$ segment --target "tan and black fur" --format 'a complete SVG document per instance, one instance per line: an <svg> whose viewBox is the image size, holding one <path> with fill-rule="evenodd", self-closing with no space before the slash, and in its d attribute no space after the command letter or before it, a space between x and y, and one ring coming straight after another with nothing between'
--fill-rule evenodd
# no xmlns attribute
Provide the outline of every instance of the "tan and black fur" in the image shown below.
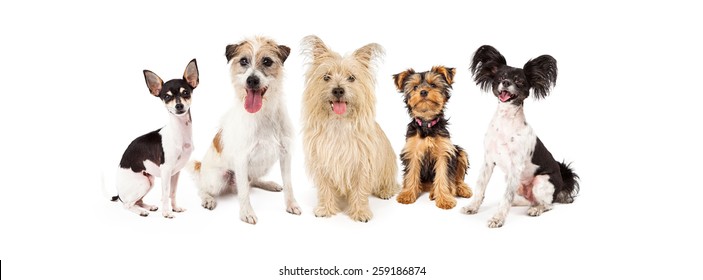
<svg viewBox="0 0 703 280"><path fill-rule="evenodd" d="M408 126L406 136L406 144L401 153L400 157L404 166L403 187L397 198L398 202L405 204L414 203L422 191L430 191L430 200L435 200L437 207L444 209L450 209L456 206L455 196L469 198L473 193L464 181L464 177L469 166L467 153L460 146L452 144L447 127L448 123L444 116L444 108L451 95L450 91L456 69L442 66L435 66L429 71L419 73L409 69L393 76L397 89L404 94L404 101L412 119Z"/></svg>

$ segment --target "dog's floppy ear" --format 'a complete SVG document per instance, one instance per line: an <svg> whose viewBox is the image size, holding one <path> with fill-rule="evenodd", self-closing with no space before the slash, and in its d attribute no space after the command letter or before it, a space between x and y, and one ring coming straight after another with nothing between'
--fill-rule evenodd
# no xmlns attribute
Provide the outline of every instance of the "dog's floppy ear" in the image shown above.
<svg viewBox="0 0 703 280"><path fill-rule="evenodd" d="M527 62L523 68L527 79L533 89L536 98L538 99L546 97L549 93L550 89L555 85L557 76L557 65L556 59L549 55L543 55Z"/></svg>
<svg viewBox="0 0 703 280"><path fill-rule="evenodd" d="M196 88L199 83L199 71L198 71L196 59L192 59L187 65L183 75L183 80L185 80L192 88Z"/></svg>
<svg viewBox="0 0 703 280"><path fill-rule="evenodd" d="M331 50L328 48L320 38L314 35L309 35L304 37L301 42L303 53L313 60L317 60L330 55Z"/></svg>
<svg viewBox="0 0 703 280"><path fill-rule="evenodd" d="M470 69L476 83L482 90L489 91L492 86L492 83L499 68L506 65L506 61L503 55L498 52L495 48L489 45L485 45L478 48L474 54L473 57Z"/></svg>
<svg viewBox="0 0 703 280"><path fill-rule="evenodd" d="M144 75L147 86L151 94L157 97L160 95L160 92L163 86L163 82L162 80L158 75L151 71L147 70L143 70Z"/></svg>
<svg viewBox="0 0 703 280"><path fill-rule="evenodd" d="M442 66L435 66L433 67L432 67L431 71L441 74L444 78L450 87L453 83L453 77L455 76L456 70L455 68L450 68Z"/></svg>
<svg viewBox="0 0 703 280"><path fill-rule="evenodd" d="M415 73L414 69L411 68L407 69L407 70L394 75L393 76L394 82L396 87L399 92L404 92L405 84L408 77Z"/></svg>
<svg viewBox="0 0 703 280"><path fill-rule="evenodd" d="M354 51L353 56L368 69L370 69L372 65L371 63L376 59L381 58L384 54L384 50L382 46L376 43L370 43Z"/></svg>
<svg viewBox="0 0 703 280"><path fill-rule="evenodd" d="M227 45L226 48L225 54L227 61L228 62L233 59L237 51L237 49L243 44L229 44L231 45Z"/></svg>
<svg viewBox="0 0 703 280"><path fill-rule="evenodd" d="M282 64L285 62L289 55L291 51L292 50L288 47L284 45L278 45L278 53L279 59L280 59Z"/></svg>

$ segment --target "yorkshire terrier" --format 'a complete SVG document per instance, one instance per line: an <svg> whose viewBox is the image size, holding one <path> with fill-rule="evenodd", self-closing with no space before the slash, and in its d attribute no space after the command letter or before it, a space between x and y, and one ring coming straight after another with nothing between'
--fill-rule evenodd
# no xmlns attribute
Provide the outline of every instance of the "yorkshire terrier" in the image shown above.
<svg viewBox="0 0 703 280"><path fill-rule="evenodd" d="M459 146L452 144L447 126L448 122L444 115L445 106L449 99L455 73L455 69L442 66L435 66L429 71L417 73L412 68L393 76L398 91L404 94L404 101L411 119L407 127L406 144L400 156L404 167L403 188L397 197L397 201L404 204L414 203L422 191L430 191L430 200L435 200L436 206L443 209L450 209L456 206L455 196L467 198L472 197L472 191L464 181L465 175L469 165L467 153Z"/></svg>
<svg viewBox="0 0 703 280"><path fill-rule="evenodd" d="M303 49L309 60L308 68L305 75L306 81L302 105L303 133L303 145L307 170L318 190L318 204L314 211L316 217L329 217L342 210L338 200L343 199L347 202L349 216L355 221L368 222L372 217L368 196L373 194L383 199L388 199L398 192L396 156L388 139L375 119L375 86L374 63L383 53L382 47L374 43L368 44L356 50L350 55L342 56L332 50L318 37L311 35L303 38Z"/></svg>

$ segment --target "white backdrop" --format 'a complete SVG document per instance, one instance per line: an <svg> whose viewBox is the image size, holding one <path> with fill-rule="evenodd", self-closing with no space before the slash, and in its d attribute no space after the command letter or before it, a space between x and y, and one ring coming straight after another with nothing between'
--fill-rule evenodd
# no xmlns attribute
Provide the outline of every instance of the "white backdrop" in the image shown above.
<svg viewBox="0 0 703 280"><path fill-rule="evenodd" d="M702 61L699 28L703 23L695 7L670 0L663 4L576 3L561 3L410 1L387 3L380 1L316 1L114 2L32 2L0 4L2 107L0 199L0 255L3 279L99 278L106 279L145 277L152 279L288 279L277 275L282 267L363 268L367 275L335 279L370 279L373 266L425 266L427 275L402 278L433 279L503 278L511 276L542 279L611 277L700 278L702 273L694 268L701 250L700 207L701 112L700 67ZM572 205L561 205L538 218L527 217L524 208L513 208L503 229L487 229L486 222L495 212L505 186L502 173L496 169L480 213L470 216L459 213L469 200L459 199L456 209L440 210L424 195L412 206L372 198L373 219L367 224L354 222L342 213L327 219L313 217L316 193L304 171L299 133L294 160L294 190L304 214L295 216L285 213L282 194L253 190L251 200L260 222L254 226L239 222L236 196L223 196L214 212L203 209L189 175L181 176L178 201L189 210L168 221L158 212L142 219L110 201L100 182L105 173L110 191L112 175L122 153L131 139L166 124L166 113L158 99L149 96L141 70L150 69L166 80L180 77L188 61L197 57L201 83L193 95L195 158L201 159L233 97L224 54L225 46L255 34L266 35L293 49L286 63L285 85L289 111L298 131L304 66L299 44L304 35L317 34L334 50L344 54L373 41L385 46L387 54L377 72L377 119L399 154L408 120L401 95L394 90L391 75L410 67L423 71L438 63L458 69L448 113L453 141L468 150L471 166L465 181L474 187L483 156L483 135L496 106L496 99L475 86L468 71L471 55L482 44L494 45L516 67L541 54L550 54L558 60L559 76L551 96L539 102L526 101L526 116L554 157L570 161L581 178L582 193ZM158 203L160 190L155 187L146 202ZM282 181L276 167L268 178Z"/></svg>

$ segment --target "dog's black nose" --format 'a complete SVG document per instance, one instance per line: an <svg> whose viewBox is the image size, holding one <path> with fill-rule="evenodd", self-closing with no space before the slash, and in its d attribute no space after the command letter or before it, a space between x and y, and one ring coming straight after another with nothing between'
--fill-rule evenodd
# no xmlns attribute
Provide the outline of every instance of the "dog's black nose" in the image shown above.
<svg viewBox="0 0 703 280"><path fill-rule="evenodd" d="M183 110L184 106L185 105L178 103L180 104L177 104L176 103L175 108L179 111Z"/></svg>
<svg viewBox="0 0 703 280"><path fill-rule="evenodd" d="M507 80L503 80L505 81L502 81L502 85L505 87L509 87L511 84L511 82Z"/></svg>
<svg viewBox="0 0 703 280"><path fill-rule="evenodd" d="M246 81L248 87L251 88L255 88L259 86L260 80L257 76L249 76Z"/></svg>
<svg viewBox="0 0 703 280"><path fill-rule="evenodd" d="M422 97L426 97L428 95L428 91L426 90L422 90L420 93L420 94Z"/></svg>
<svg viewBox="0 0 703 280"><path fill-rule="evenodd" d="M344 94L345 92L343 88L339 87L332 89L332 91L333 95L338 98L341 98Z"/></svg>

